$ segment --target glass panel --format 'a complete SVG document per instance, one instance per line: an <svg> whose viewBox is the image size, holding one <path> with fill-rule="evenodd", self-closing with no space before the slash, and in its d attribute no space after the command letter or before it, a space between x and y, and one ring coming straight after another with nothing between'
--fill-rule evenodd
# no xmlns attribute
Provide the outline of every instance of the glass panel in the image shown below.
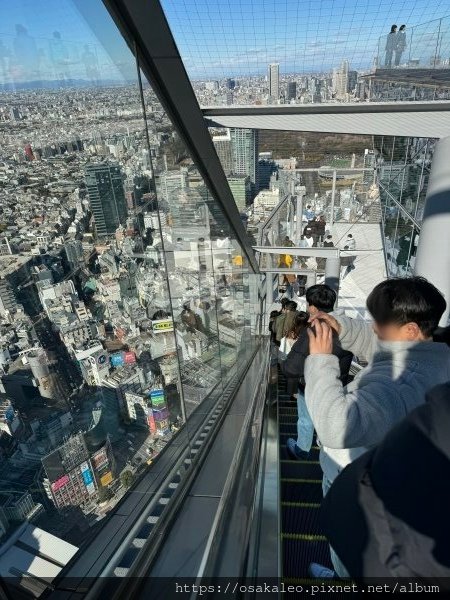
<svg viewBox="0 0 450 600"><path fill-rule="evenodd" d="M224 403L224 389L245 366L256 343L252 314L259 321L257 296L250 294L250 276L259 288L229 225L148 83L141 89L135 59L100 1L76 3L66 0L35 4L21 0L0 11L5 34L0 41L0 90L3 139L0 158L1 248L0 312L2 331L9 336L2 355L2 391L8 398L5 405L10 436L18 442L2 460L0 488L27 508L7 511L5 525L37 516L33 523L69 543L74 551L89 541L99 522L121 501L140 502L143 493L139 489L141 477L150 475L155 495L147 494L145 508L140 504L135 518L146 519L144 539L150 536L159 515L195 460ZM117 567L131 561L124 547ZM163 468L163 453L169 466Z"/></svg>

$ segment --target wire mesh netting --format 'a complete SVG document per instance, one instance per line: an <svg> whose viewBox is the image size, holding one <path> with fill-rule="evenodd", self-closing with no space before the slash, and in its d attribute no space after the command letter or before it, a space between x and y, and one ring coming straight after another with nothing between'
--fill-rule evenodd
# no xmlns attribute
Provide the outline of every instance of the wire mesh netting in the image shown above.
<svg viewBox="0 0 450 600"><path fill-rule="evenodd" d="M366 100L367 93L358 86L358 76L390 62L389 67L446 67L450 56L450 16L450 6L446 0L416 0L409 2L402 0L312 0L305 2L290 0L228 0L224 2L209 2L205 0L163 0L163 6L185 65L201 104L208 105L252 104L342 101L349 100L348 96ZM393 24L397 24L396 38L389 37L389 52L386 58L387 37Z"/></svg>

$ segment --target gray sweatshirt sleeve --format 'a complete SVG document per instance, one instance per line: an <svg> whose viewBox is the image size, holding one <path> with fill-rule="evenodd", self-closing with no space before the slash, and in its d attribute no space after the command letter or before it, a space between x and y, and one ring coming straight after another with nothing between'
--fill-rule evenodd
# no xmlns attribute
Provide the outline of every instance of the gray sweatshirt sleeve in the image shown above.
<svg viewBox="0 0 450 600"><path fill-rule="evenodd" d="M391 378L380 374L373 378L367 378L367 383L360 382L360 386L352 392L347 392L339 379L340 372L338 359L335 355L315 354L308 356L305 362L305 401L319 439L325 447L337 449L360 447L370 447L378 443L392 426L404 413L403 404L393 398L394 391Z"/></svg>
<svg viewBox="0 0 450 600"><path fill-rule="evenodd" d="M369 361L372 357L374 353L377 341L377 337L372 328L372 325L361 319L355 319L339 315L334 315L341 327L341 331L339 335L339 340L343 349L351 352L357 357L364 360Z"/></svg>

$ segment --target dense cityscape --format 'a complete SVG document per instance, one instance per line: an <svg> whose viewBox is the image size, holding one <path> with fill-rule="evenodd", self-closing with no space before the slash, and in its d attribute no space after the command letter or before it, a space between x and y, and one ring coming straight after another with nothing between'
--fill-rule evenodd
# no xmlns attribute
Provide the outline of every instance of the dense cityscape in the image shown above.
<svg viewBox="0 0 450 600"><path fill-rule="evenodd" d="M29 62L18 63L24 71L14 78L10 51L0 54L0 71L4 76L0 89L0 353L0 539L5 542L21 523L30 522L72 545L75 552L152 464L197 408L226 378L243 353L254 316L250 306L251 283L244 253L152 89L144 82L142 93L136 84L102 81L90 48L84 48L84 77L57 66L64 49L57 35L48 71L61 79L34 81L26 70L36 68ZM320 140L283 132L278 139L269 132L238 128L210 128L212 140L243 223L254 245L323 246L325 231L337 247L344 247L338 225L371 224L378 235L383 221L388 267L401 276L411 271L418 239L417 224L402 214L375 180L376 168L383 183L402 178L404 208L420 222L425 185L434 143L394 141L389 156L382 140L353 136L344 151L329 141L322 152ZM449 87L406 84L394 86L371 77L371 70L356 71L346 59L330 73L281 74L278 62L267 65L267 75L192 81L200 105L270 105L448 98ZM322 276L325 264L313 258L295 263ZM312 239L306 228L317 218L324 229ZM294 223L292 206L300 201L301 224ZM370 243L358 238L359 249L370 250Z"/></svg>

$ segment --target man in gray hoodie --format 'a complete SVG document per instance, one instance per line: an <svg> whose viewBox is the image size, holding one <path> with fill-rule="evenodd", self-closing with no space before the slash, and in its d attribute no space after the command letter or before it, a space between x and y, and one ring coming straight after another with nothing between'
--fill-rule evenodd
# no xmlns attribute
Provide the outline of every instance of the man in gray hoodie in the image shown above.
<svg viewBox="0 0 450 600"><path fill-rule="evenodd" d="M426 392L433 387L450 379L450 348L445 344L433 342L432 336L447 305L440 292L423 277L387 279L376 286L367 299L367 307L373 318L373 324L357 319L320 313L314 317L315 328L307 331L310 338L310 356L305 360L306 403L321 444L320 462L323 472L323 490L325 495L335 478L346 465L380 442L388 431L411 411L424 402ZM340 373L338 359L332 353L332 329L338 333L341 346L369 364L344 388L339 378ZM311 575L321 577L346 576L345 569L332 550L332 560L335 568L334 572L313 563L310 568Z"/></svg>

